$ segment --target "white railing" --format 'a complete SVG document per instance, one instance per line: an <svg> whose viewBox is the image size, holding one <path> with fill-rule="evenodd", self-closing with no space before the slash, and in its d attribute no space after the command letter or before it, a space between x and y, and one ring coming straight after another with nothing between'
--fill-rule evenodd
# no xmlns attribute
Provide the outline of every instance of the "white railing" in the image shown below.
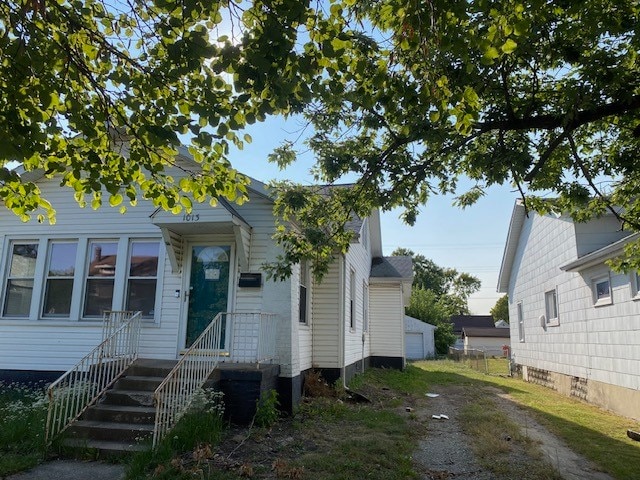
<svg viewBox="0 0 640 480"><path fill-rule="evenodd" d="M154 403L156 407L156 415L153 442L154 448L169 430L174 427L188 408L195 392L202 388L221 360L243 363L260 363L274 360L276 356L276 338L275 315L262 313L219 313L185 353L176 365L154 392Z"/></svg>
<svg viewBox="0 0 640 480"><path fill-rule="evenodd" d="M45 436L47 443L63 431L103 394L137 358L141 321L141 312L124 312L114 311L105 313L103 328L103 340L99 345L86 355L73 367L48 387L48 392L49 406Z"/></svg>
<svg viewBox="0 0 640 480"><path fill-rule="evenodd" d="M239 363L263 363L275 360L276 356L276 330L275 315L266 313L233 313L227 315L227 330L230 334L228 358L227 356L224 361Z"/></svg>

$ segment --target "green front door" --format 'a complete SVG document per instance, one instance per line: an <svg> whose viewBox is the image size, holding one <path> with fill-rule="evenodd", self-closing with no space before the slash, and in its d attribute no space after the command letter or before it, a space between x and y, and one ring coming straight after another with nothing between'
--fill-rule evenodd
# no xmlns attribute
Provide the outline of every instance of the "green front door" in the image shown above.
<svg viewBox="0 0 640 480"><path fill-rule="evenodd" d="M230 246L195 245L191 247L191 262L189 292L189 300L186 333L185 348L190 347L202 332L211 322L219 312L227 312L228 304L230 265ZM225 347L225 322L222 326L222 333L220 347Z"/></svg>

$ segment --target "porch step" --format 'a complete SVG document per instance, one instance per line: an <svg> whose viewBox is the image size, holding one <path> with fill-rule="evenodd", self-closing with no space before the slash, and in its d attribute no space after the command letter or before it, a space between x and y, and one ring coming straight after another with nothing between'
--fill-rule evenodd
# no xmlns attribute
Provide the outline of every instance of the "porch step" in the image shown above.
<svg viewBox="0 0 640 480"><path fill-rule="evenodd" d="M101 403L87 410L83 418L87 420L122 423L137 424L153 424L155 417L155 408L148 406L122 405L117 405Z"/></svg>
<svg viewBox="0 0 640 480"><path fill-rule="evenodd" d="M78 439L87 439L137 443L153 435L154 424L142 424L122 423L107 421L85 420L79 420L69 427L68 431L71 438Z"/></svg>
<svg viewBox="0 0 640 480"><path fill-rule="evenodd" d="M129 391L136 390L149 391L153 392L162 382L166 376L155 376L129 375L129 374L118 380L114 386L114 390L120 390Z"/></svg>
<svg viewBox="0 0 640 480"><path fill-rule="evenodd" d="M86 438L67 438L64 442L65 446L72 449L87 450L93 450L97 452L101 458L115 458L124 456L130 453L145 451L149 449L149 445L141 443L118 441L112 441L98 440Z"/></svg>
<svg viewBox="0 0 640 480"><path fill-rule="evenodd" d="M140 406L153 407L153 391L137 390L119 390L113 389L107 391L101 404L135 406Z"/></svg>

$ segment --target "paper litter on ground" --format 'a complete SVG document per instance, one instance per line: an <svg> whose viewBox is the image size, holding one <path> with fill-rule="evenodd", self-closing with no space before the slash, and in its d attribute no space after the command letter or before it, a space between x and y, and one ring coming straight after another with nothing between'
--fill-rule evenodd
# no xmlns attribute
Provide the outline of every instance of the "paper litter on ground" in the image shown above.
<svg viewBox="0 0 640 480"><path fill-rule="evenodd" d="M426 393L425 395L430 398L434 398L439 397L439 394L433 393Z"/></svg>

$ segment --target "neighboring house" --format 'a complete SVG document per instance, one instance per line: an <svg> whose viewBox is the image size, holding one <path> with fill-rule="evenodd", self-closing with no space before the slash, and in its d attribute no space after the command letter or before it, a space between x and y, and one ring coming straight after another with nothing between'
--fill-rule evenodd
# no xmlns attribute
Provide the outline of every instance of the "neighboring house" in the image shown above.
<svg viewBox="0 0 640 480"><path fill-rule="evenodd" d="M483 328L489 328L494 327L494 321L492 315L452 315L450 318L450 322L453 326L453 332L457 338L454 348L458 349L462 349L464 345L462 334L464 327Z"/></svg>
<svg viewBox="0 0 640 480"><path fill-rule="evenodd" d="M405 342L406 358L412 360L430 358L435 358L435 343L434 334L437 327L405 314L404 320L405 336Z"/></svg>
<svg viewBox="0 0 640 480"><path fill-rule="evenodd" d="M502 356L507 354L510 343L510 334L509 330L505 328L485 327L464 327L462 332L463 346L465 354L472 350L482 351L488 356Z"/></svg>
<svg viewBox="0 0 640 480"><path fill-rule="evenodd" d="M524 379L543 384L565 394L580 398L633 418L640 418L640 304L638 272L620 273L611 271L604 261L621 254L624 245L639 237L623 230L619 221L611 213L586 223L575 223L567 216L527 214L522 203L517 201L513 211L499 277L498 291L509 295L513 360L521 368Z"/></svg>
<svg viewBox="0 0 640 480"><path fill-rule="evenodd" d="M506 328L506 329L510 328L510 324L504 320L497 320L499 321L495 322L495 327L498 328Z"/></svg>
<svg viewBox="0 0 640 480"><path fill-rule="evenodd" d="M357 233L347 254L339 254L321 283L313 281L308 263L294 266L292 276L284 282L268 280L262 270L263 263L275 261L281 250L272 238L275 230L272 195L262 182L252 181L248 193L250 201L240 206L220 200L216 207L194 203L193 212L173 215L141 200L124 215L106 206L96 211L76 205L72 190L60 188L59 181L48 179L40 172L23 173L23 178L36 181L44 196L57 207L57 224L24 223L5 208L0 208L0 378L54 378L74 364L101 341L103 310L141 310L144 319L140 340L140 357L147 359L177 359L218 312L273 314L264 318L275 331L274 354L279 370L277 382L281 405L290 411L300 399L305 371L320 369L327 380L348 379L366 366L404 367L404 307L412 288L411 258L407 257L383 258L379 214L375 209L368 218L355 220L348 225ZM238 327L229 316L223 348L226 362L258 362L255 351L261 339L260 328ZM184 171L198 171L198 166L183 148L172 173L177 182Z"/></svg>

